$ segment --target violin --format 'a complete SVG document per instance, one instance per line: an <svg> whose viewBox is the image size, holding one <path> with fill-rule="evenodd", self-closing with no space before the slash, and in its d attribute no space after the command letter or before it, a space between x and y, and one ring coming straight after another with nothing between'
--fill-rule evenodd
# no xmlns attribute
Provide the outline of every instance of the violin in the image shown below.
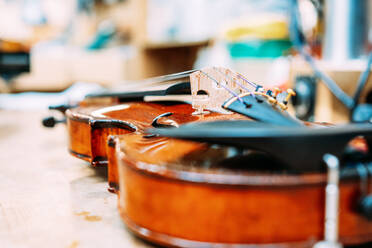
<svg viewBox="0 0 372 248"><path fill-rule="evenodd" d="M70 153L89 162L94 166L108 166L109 190L118 193L120 215L126 224L136 235L156 244L174 247L214 247L218 246L247 247L254 245L274 245L278 247L310 247L323 238L326 203L324 189L329 184L324 164L320 161L325 153L334 153L341 161L344 147L352 148L362 154L362 158L342 160L343 164L352 163L340 169L341 180L338 187L340 194L339 202L340 241L344 244L359 244L372 241L371 207L359 203L368 201L368 190L372 184L361 176L361 170L367 171L372 169L365 159L369 154L368 145L371 134L370 126L353 126L349 129L335 128L312 123L304 123L292 117L286 112L288 101L295 92L266 89L247 80L244 76L224 68L213 67L186 73L190 82L180 82L160 91L151 91L101 94L88 97L79 106L66 111ZM180 94L191 94L190 102L170 101L172 97L180 100ZM337 236L337 225L333 226L333 236ZM180 74L176 79L184 78L185 74ZM366 165L354 167L355 163Z"/></svg>
<svg viewBox="0 0 372 248"><path fill-rule="evenodd" d="M157 244L173 247L262 247L311 247L323 237L325 204L324 190L327 182L327 173L314 172L297 174L284 169L273 160L268 160L255 153L243 155L227 147L217 147L202 143L162 137L147 138L137 134L118 136L115 141L119 160L119 210L122 218L131 231L140 237ZM372 221L357 211L357 204L361 194L359 173L354 169L343 169L340 186L339 220L340 226L339 230L340 242L346 245L361 244L372 240ZM368 187L372 186L369 182Z"/></svg>
<svg viewBox="0 0 372 248"><path fill-rule="evenodd" d="M154 82L161 80L171 80L171 84L166 84L165 90L153 90L119 93L105 93L88 96L78 107L65 109L66 120L69 140L68 148L70 153L74 156L89 162L94 166L108 166L109 191L113 192L117 191L118 177L116 163L110 163L110 159L115 157L110 150L110 141L109 137L131 133L142 133L150 127L177 126L191 122L207 122L219 120L249 119L253 118L261 120L288 124L297 121L281 114L278 110L272 110L272 105L263 100L261 104L268 104L263 108L255 109L255 105L250 109L253 114L243 115L236 111L236 113L228 113L222 106L222 100L231 98L231 93L225 89L239 93L255 91L260 96L265 89L248 81L242 76L224 68L213 67L197 71L188 71L150 80ZM178 101L185 92L194 98L191 104ZM284 101L285 97L281 96L284 100L279 100L280 108L285 108ZM154 96L156 101L145 102L144 98L152 100ZM217 80L226 81L222 86ZM171 95L177 100L169 101ZM184 77L189 77L189 82L185 82ZM276 92L279 98L281 93ZM173 81L181 79L177 83ZM233 92L233 96L237 94Z"/></svg>
<svg viewBox="0 0 372 248"><path fill-rule="evenodd" d="M132 133L144 133L145 129L164 125L175 126L194 121L210 121L228 119L240 119L245 118L237 114L227 115L216 113L210 113L202 116L198 115L192 115L193 109L190 104L180 103L158 103L130 102L117 105L86 107L80 107L66 111L68 135L69 135L69 152L73 155L89 162L94 166L108 166L108 180L110 191L117 191L118 176L116 167L116 163L109 163L110 159L108 155L108 151L112 145L109 137L117 135L122 135Z"/></svg>

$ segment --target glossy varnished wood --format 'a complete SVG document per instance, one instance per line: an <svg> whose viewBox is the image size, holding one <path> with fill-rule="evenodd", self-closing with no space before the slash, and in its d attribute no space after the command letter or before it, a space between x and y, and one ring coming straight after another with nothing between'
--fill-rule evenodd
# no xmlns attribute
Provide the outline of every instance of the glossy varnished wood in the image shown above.
<svg viewBox="0 0 372 248"><path fill-rule="evenodd" d="M325 174L310 174L298 175L288 174L243 172L219 168L205 168L195 164L186 166L182 165L185 157L189 162L193 153L204 154L205 158L219 155L203 144L163 138L144 138L140 135L132 134L123 136L116 140L119 164L120 188L119 207L122 218L134 233L150 241L168 246L189 247L208 247L216 245L241 245L248 246L254 244L280 244L284 247L311 247L314 242L323 238L325 185ZM340 202L340 237L343 244L355 244L372 241L372 224L356 212L356 205L360 195L360 187L358 178L346 178L341 181ZM195 162L202 163L199 155ZM221 149L219 156L225 156Z"/></svg>
<svg viewBox="0 0 372 248"><path fill-rule="evenodd" d="M191 115L195 111L190 104L182 103L175 103L171 104L159 103L131 102L122 104L84 104L80 107L67 110L66 112L69 142L69 150L72 155L90 162L94 166L109 166L108 171L108 177L110 189L114 191L118 183L117 166L113 148L109 146L109 142L108 137L118 135L128 134L134 132L143 133L145 129L149 128L155 118L164 113L173 113L169 116L160 118L158 122L164 125L172 125L176 126L185 123L196 121L210 121L222 119L248 119L240 114L228 114L210 113L202 115Z"/></svg>

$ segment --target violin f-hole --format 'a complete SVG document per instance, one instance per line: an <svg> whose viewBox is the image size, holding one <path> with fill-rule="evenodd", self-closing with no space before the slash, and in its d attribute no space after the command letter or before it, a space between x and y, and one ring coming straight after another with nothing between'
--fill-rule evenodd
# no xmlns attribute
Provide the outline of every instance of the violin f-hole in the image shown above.
<svg viewBox="0 0 372 248"><path fill-rule="evenodd" d="M174 113L168 112L161 114L154 118L151 124L153 127L158 128L165 128L174 127L178 127L178 124L171 120L168 122L171 124L163 124L158 122L161 118L170 116Z"/></svg>

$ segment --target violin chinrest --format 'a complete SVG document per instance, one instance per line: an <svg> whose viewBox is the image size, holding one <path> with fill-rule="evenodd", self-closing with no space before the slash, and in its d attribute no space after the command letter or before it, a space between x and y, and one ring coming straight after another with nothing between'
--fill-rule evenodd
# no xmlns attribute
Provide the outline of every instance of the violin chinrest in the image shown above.
<svg viewBox="0 0 372 248"><path fill-rule="evenodd" d="M299 172L321 171L325 169L322 165L322 156L326 153L330 153L340 157L346 147L347 143L357 136L363 136L369 139L372 137L372 126L369 124L355 124L323 128L308 128L303 126L293 127L281 126L264 123L236 120L238 121L222 121L199 123L193 123L182 125L178 128L161 129L161 128L147 130L151 133L156 135L188 140L252 149L266 152L287 165L289 169Z"/></svg>

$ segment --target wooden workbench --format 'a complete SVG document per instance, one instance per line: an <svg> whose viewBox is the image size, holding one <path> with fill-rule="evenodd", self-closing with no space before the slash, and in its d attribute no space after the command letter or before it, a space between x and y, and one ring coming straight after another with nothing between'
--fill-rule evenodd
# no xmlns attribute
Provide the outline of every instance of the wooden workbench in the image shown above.
<svg viewBox="0 0 372 248"><path fill-rule="evenodd" d="M23 247L61 247L66 248L101 247L152 247L130 234L120 219L117 208L117 195L108 192L104 168L100 169L93 169L88 164L73 157L67 153L65 126L60 125L53 129L42 128L40 120L49 114L37 112L0 111L0 247L10 247L14 248Z"/></svg>

